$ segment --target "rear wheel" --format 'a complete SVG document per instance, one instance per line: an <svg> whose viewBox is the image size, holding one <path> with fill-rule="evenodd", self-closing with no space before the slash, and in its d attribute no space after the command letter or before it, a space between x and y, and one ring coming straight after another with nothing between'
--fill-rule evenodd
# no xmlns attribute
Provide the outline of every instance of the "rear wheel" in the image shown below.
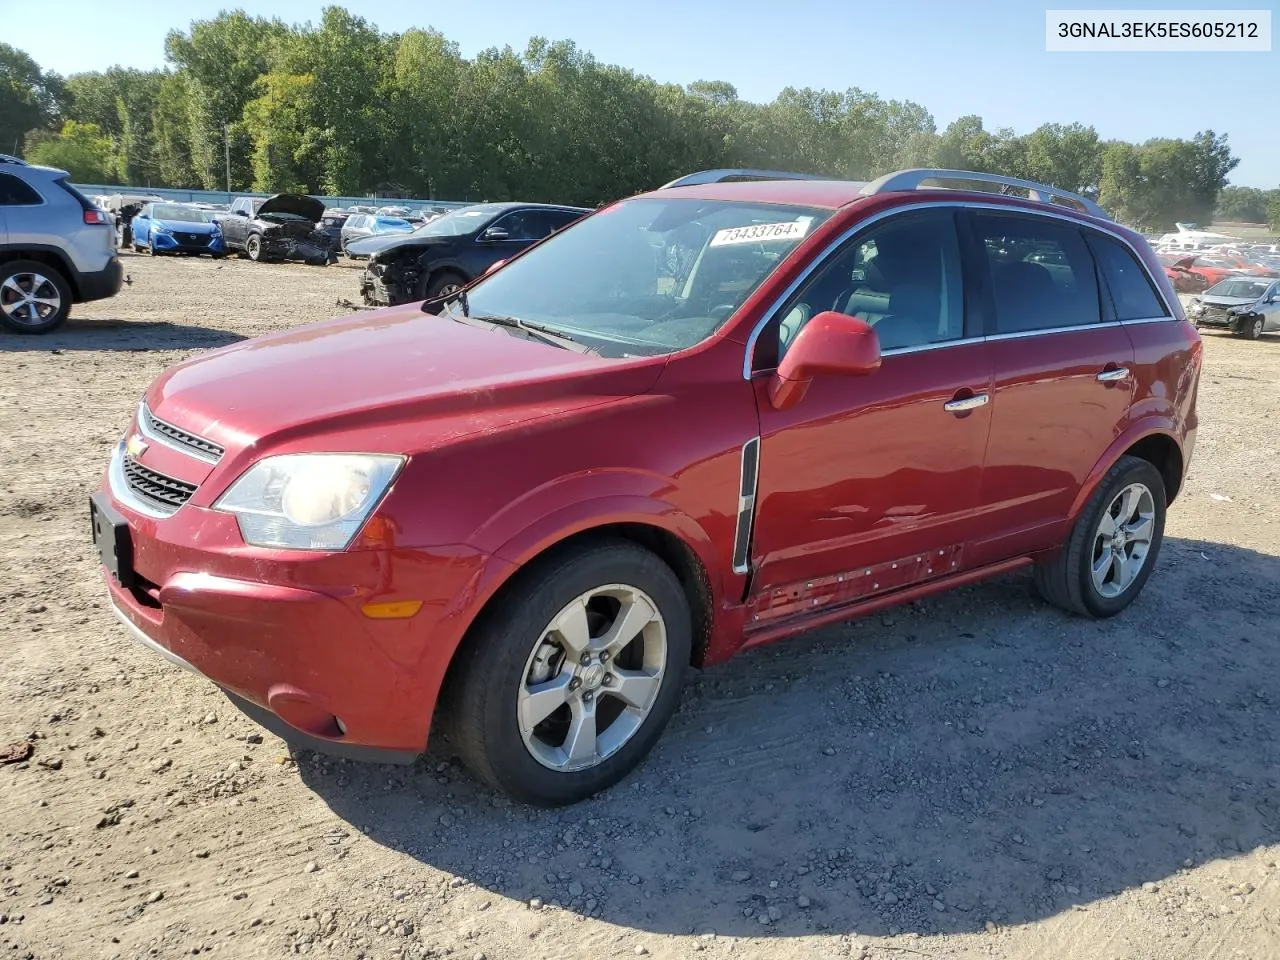
<svg viewBox="0 0 1280 960"><path fill-rule="evenodd" d="M1166 509L1166 494L1162 476L1150 462L1126 455L1108 472L1080 514L1067 542L1054 560L1036 567L1036 585L1046 600L1072 613L1097 618L1112 616L1127 607L1138 596L1154 568L1162 541Z"/></svg>
<svg viewBox="0 0 1280 960"><path fill-rule="evenodd" d="M60 272L45 264L33 261L18 260L0 264L0 324L13 332L23 334L37 334L49 332L63 323L69 314L72 298L70 286Z"/></svg>
<svg viewBox="0 0 1280 960"><path fill-rule="evenodd" d="M616 783L636 766L654 745L678 704L692 640L691 617L684 591L671 569L655 555L628 541L607 540L531 567L493 613L481 620L461 648L442 695L442 717L447 735L471 770L488 783L524 802L551 807L576 802Z"/></svg>

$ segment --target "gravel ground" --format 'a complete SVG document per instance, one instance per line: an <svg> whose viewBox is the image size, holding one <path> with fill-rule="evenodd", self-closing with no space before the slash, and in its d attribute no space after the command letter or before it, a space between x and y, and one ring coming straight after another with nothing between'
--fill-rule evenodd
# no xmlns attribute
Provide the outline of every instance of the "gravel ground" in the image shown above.
<svg viewBox="0 0 1280 960"><path fill-rule="evenodd" d="M611 793L565 811L538 811L511 804L477 785L440 746L414 768L367 766L297 755L241 717L214 688L135 645L109 615L87 536L86 499L144 386L166 366L209 347L342 312L357 291L355 269L125 257L133 283L113 300L83 307L61 333L41 338L0 337L0 745L31 743L31 759L0 766L0 958L273 957L298 953L347 958L765 957L1272 958L1280 955L1280 635L1280 529L1273 497L1280 479L1280 337L1253 343L1208 334L1199 443L1190 480L1172 512L1158 570L1134 608L1107 623L1074 620L1035 600L1026 574L994 581L757 651L692 679L668 733L643 768Z"/></svg>

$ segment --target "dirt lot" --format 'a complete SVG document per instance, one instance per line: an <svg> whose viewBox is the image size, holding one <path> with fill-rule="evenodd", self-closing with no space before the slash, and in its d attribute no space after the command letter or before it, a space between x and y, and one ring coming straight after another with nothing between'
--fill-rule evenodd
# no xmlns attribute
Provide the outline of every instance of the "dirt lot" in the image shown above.
<svg viewBox="0 0 1280 960"><path fill-rule="evenodd" d="M1134 608L1110 622L1074 621L1037 601L1021 574L766 649L694 678L664 742L638 773L609 794L564 812L536 811L509 804L479 786L441 749L412 769L364 766L298 756L242 718L214 688L135 645L109 615L87 536L86 499L144 386L169 363L240 338L344 312L336 302L357 294L353 269L125 257L134 283L113 300L84 307L62 332L39 339L0 335L0 744L33 739L32 760L0 766L0 958L273 957L297 953L370 958L748 957L1273 958L1280 956L1280 547L1280 338L1251 343L1209 334L1193 477L1172 512L1158 571Z"/></svg>

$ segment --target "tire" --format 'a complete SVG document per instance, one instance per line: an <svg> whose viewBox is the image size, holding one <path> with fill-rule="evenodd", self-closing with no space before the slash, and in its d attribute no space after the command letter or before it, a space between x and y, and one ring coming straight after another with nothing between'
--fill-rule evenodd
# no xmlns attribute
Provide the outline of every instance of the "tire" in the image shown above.
<svg viewBox="0 0 1280 960"><path fill-rule="evenodd" d="M257 262L262 260L261 240L259 236L255 235L251 235L246 239L245 250L246 254L250 260Z"/></svg>
<svg viewBox="0 0 1280 960"><path fill-rule="evenodd" d="M72 292L69 284L60 272L51 266L36 261L16 260L0 264L0 325L14 333L25 334L41 334L49 332L62 325L68 317L72 301ZM33 294L40 299L34 300L28 298Z"/></svg>
<svg viewBox="0 0 1280 960"><path fill-rule="evenodd" d="M1053 560L1037 565L1035 573L1036 587L1047 601L1071 613L1090 618L1110 617L1124 610L1139 594L1154 569L1162 542L1166 511L1166 490L1160 473L1149 461L1125 455L1106 474L1080 514L1066 544ZM1127 571L1111 562L1103 572L1103 584L1099 584L1092 573L1095 562L1101 570L1105 554L1114 556L1116 540L1108 540L1103 517L1110 517L1113 526L1118 506L1122 512L1129 506L1123 497L1135 490L1137 512L1122 525L1129 535L1119 547L1130 563L1140 562L1137 571ZM1145 529L1147 539L1139 554L1140 538L1132 534Z"/></svg>
<svg viewBox="0 0 1280 960"><path fill-rule="evenodd" d="M551 556L525 570L497 606L481 617L456 655L440 699L443 730L471 771L484 781L520 801L541 806L561 806L579 801L615 784L635 768L654 745L677 707L692 642L691 617L685 593L671 569L659 557L628 541L608 539ZM630 625L652 614L631 641L624 638L613 651L628 665L620 669L600 654L611 618L628 609L636 611ZM576 637L590 652L584 661L552 626L563 617L572 623L573 607L588 598ZM539 706L528 695L531 683L557 698L539 723ZM626 709L620 696L624 684L640 703ZM576 740L571 736L575 724L585 730L590 719L591 736ZM574 759L572 744L590 746ZM521 725L522 708L536 725Z"/></svg>
<svg viewBox="0 0 1280 960"><path fill-rule="evenodd" d="M1246 321L1237 331L1238 335L1247 340L1258 340L1262 334L1264 323L1264 318L1259 316Z"/></svg>
<svg viewBox="0 0 1280 960"><path fill-rule="evenodd" d="M423 277L419 282L419 299L425 300L435 298L453 292L450 288L456 289L460 288L468 282L465 277L455 271L445 270L435 274Z"/></svg>

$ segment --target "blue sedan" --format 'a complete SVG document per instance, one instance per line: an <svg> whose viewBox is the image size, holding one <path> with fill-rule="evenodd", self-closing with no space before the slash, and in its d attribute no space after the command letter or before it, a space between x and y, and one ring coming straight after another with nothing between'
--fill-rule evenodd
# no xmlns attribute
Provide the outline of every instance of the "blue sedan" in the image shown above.
<svg viewBox="0 0 1280 960"><path fill-rule="evenodd" d="M132 243L135 252L145 251L152 255L166 253L209 254L216 258L223 256L227 250L219 227L210 212L195 207L172 203L147 203L131 221Z"/></svg>

